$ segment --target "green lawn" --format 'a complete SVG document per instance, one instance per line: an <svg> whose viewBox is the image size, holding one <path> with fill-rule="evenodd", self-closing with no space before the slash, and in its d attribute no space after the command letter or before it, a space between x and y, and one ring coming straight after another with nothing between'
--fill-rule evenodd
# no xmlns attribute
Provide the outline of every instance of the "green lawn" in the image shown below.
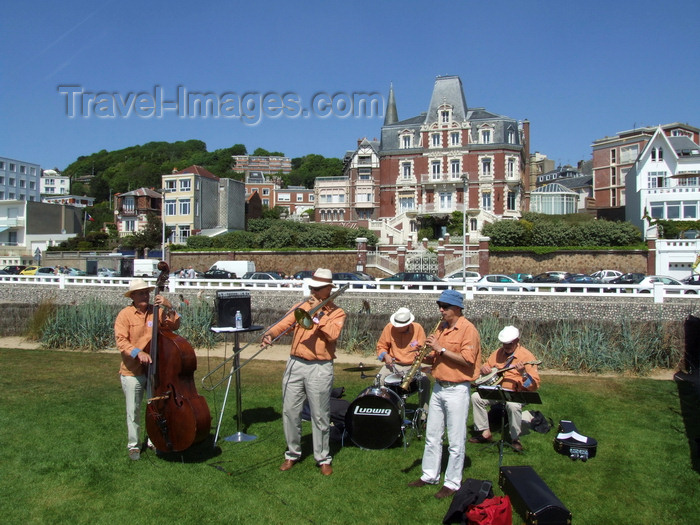
<svg viewBox="0 0 700 525"><path fill-rule="evenodd" d="M119 355L2 349L0 353L2 408L0 415L0 493L3 523L140 523L381 524L440 523L450 503L432 498L438 487L408 488L406 483L419 477L423 441L412 441L406 449L399 444L386 450L363 450L353 446L334 446L334 475L323 478L309 456L288 472L279 472L285 447L280 416L282 362L255 360L242 369L243 431L258 438L241 444L219 440L220 449L203 445L186 458L163 459L146 452L137 463L128 459L125 448L124 402L117 374ZM531 465L572 513L575 524L694 524L700 522L700 471L695 440L699 436L698 397L671 382L648 379L578 377L545 375L541 393L544 403L537 408L553 420L572 419L580 431L599 440L598 455L585 463L571 460L553 451L554 429L547 435L531 433L522 438L525 453L505 452L504 465ZM498 447L468 444L464 478L492 479L498 495ZM350 402L372 381L336 365L336 385L345 387ZM237 431L235 396L232 387L220 435L227 436ZM199 391L207 397L213 416L213 435L224 395L223 386L213 392ZM311 453L310 426L305 422L305 451ZM200 359L200 369L210 365Z"/></svg>

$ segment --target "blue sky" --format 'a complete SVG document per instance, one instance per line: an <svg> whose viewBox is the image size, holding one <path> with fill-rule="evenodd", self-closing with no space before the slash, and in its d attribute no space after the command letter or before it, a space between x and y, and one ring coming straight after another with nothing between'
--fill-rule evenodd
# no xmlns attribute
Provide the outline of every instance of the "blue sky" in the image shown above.
<svg viewBox="0 0 700 525"><path fill-rule="evenodd" d="M696 3L683 0L664 3L648 1L410 1L301 2L257 1L78 1L44 2L4 2L0 24L0 155L60 170L82 155L156 141L203 140L210 151L242 142L250 152L259 147L297 157L312 153L341 158L360 137L379 137L383 116L344 116L342 105L329 115L298 115L298 107L308 107L315 94L341 94L336 101L356 93L378 93L386 99L393 82L400 120L426 112L436 75L460 75L468 105L531 123L531 148L563 164L591 158L591 141L639 126L681 121L700 128L700 60ZM166 102L175 102L179 90L212 94L213 99L226 102L227 113L215 117L197 112L185 117L181 105L156 111L158 92ZM242 122L236 100L246 94L255 115L261 95L269 94L264 115L254 124ZM279 97L293 102L279 111ZM108 93L93 102L89 94Z"/></svg>

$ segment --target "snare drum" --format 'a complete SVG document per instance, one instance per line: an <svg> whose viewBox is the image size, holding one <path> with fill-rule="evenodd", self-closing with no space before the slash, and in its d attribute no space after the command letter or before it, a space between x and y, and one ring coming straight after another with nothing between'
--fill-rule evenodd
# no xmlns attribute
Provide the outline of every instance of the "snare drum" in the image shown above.
<svg viewBox="0 0 700 525"><path fill-rule="evenodd" d="M384 382L386 387L390 389L400 396L410 395L418 391L418 374L415 375L409 384L407 390L402 389L400 386L404 379L404 374L391 374L385 378Z"/></svg>
<svg viewBox="0 0 700 525"><path fill-rule="evenodd" d="M369 449L384 449L392 445L401 434L404 417L404 407L403 400L393 391L386 387L378 387L372 386L361 392L348 408L345 419L346 428L353 443L362 448Z"/></svg>

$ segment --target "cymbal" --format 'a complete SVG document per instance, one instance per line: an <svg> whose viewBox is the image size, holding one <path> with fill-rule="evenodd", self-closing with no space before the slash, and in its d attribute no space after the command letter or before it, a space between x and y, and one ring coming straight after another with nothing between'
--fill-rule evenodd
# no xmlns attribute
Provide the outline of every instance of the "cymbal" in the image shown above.
<svg viewBox="0 0 700 525"><path fill-rule="evenodd" d="M344 371L353 372L360 372L364 371L373 370L377 368L376 366L366 366L361 363L360 364L360 365L355 367L351 367L343 369Z"/></svg>

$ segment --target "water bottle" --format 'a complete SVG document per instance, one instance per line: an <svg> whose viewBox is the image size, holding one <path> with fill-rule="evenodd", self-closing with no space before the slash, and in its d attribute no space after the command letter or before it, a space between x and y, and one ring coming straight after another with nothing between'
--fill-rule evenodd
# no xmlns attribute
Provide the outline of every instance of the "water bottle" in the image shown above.
<svg viewBox="0 0 700 525"><path fill-rule="evenodd" d="M240 311L236 311L235 318L235 328L238 329L242 329L243 327L243 320L242 315Z"/></svg>

